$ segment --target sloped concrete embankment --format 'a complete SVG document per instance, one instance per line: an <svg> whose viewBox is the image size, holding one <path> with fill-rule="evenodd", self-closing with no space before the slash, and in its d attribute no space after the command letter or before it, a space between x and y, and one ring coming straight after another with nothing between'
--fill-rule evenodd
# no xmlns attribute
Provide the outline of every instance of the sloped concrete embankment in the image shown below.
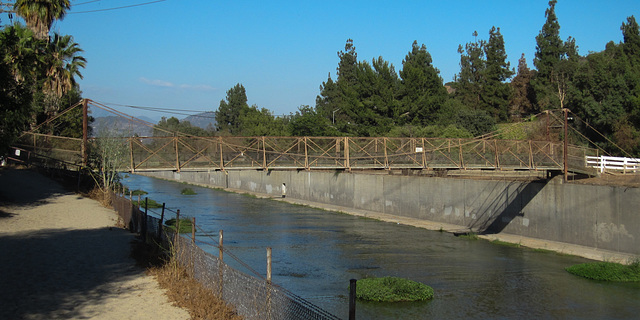
<svg viewBox="0 0 640 320"><path fill-rule="evenodd" d="M395 221L433 229L452 231L473 231L492 239L499 239L588 257L601 260L620 260L640 255L640 210L640 188L587 185L564 183L558 180L526 182L466 179L337 172L277 171L214 171L210 172L149 172L144 175L207 186L224 188L276 197L280 197L282 184L287 183L287 201L295 202L390 221Z"/></svg>

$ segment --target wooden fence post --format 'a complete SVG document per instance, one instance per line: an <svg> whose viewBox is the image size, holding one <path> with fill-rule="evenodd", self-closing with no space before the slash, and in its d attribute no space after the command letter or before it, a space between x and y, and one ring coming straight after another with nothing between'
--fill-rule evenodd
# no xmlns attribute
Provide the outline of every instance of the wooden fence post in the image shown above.
<svg viewBox="0 0 640 320"><path fill-rule="evenodd" d="M267 247L267 283L271 284L272 274L272 249L271 247Z"/></svg>
<svg viewBox="0 0 640 320"><path fill-rule="evenodd" d="M192 243L196 244L195 243L195 239L196 227L196 218L194 217L192 217Z"/></svg>
<svg viewBox="0 0 640 320"><path fill-rule="evenodd" d="M222 228L219 232L219 258L218 263L219 295L221 299L223 299L224 289L224 273L223 269L224 265L223 260L223 231Z"/></svg>
<svg viewBox="0 0 640 320"><path fill-rule="evenodd" d="M161 214L158 227L158 237L161 241L163 232L163 227L162 227L165 211L165 203L162 204Z"/></svg>
<svg viewBox="0 0 640 320"><path fill-rule="evenodd" d="M349 320L355 320L356 318L356 286L357 280L355 279L350 279L350 283L349 302Z"/></svg>
<svg viewBox="0 0 640 320"><path fill-rule="evenodd" d="M141 225L141 230L143 243L146 243L147 227L148 207L148 199L149 198L145 197L144 212L143 219Z"/></svg>
<svg viewBox="0 0 640 320"><path fill-rule="evenodd" d="M222 228L219 232L219 257L220 261L223 261L223 232Z"/></svg>
<svg viewBox="0 0 640 320"><path fill-rule="evenodd" d="M174 247L177 251L177 244L179 236L180 218L180 212L179 208L176 212L175 232L174 237Z"/></svg>

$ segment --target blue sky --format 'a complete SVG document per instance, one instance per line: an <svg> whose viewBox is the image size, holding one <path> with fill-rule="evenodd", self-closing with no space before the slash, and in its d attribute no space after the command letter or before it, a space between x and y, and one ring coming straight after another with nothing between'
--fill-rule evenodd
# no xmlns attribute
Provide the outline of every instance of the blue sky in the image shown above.
<svg viewBox="0 0 640 320"><path fill-rule="evenodd" d="M545 21L544 13L549 1L347 1L252 1L170 0L124 9L93 12L87 12L150 2L154 0L72 0L72 9L64 20L56 23L53 28L56 32L72 35L84 50L88 63L80 83L85 97L98 101L117 104L206 111L216 110L228 89L241 82L247 90L248 102L271 110L276 115L295 112L300 105L314 105L320 86L330 72L334 79L338 61L337 52L344 49L347 38L353 38L359 60L371 60L379 56L392 63L398 72L402 67L402 61L414 40L426 45L444 81L451 81L459 69L458 45L473 41L472 31L477 30L481 39L487 39L491 26L501 27L511 67L516 67L520 54L525 53L530 69L536 46L535 39ZM574 37L582 55L592 51L602 51L608 41L622 42L620 26L631 14L640 19L640 1L559 0L555 10L561 26L561 38ZM139 115L140 110L117 107L128 114ZM7 15L2 14L2 23L8 23ZM148 114L156 118L163 114Z"/></svg>

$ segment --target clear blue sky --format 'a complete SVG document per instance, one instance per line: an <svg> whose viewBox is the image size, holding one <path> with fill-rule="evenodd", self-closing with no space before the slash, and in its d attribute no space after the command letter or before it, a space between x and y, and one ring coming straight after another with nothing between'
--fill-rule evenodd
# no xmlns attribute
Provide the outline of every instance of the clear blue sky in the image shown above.
<svg viewBox="0 0 640 320"><path fill-rule="evenodd" d="M359 60L371 60L379 56L392 63L398 72L414 40L426 45L444 81L451 81L459 69L458 45L473 41L472 32L477 29L480 39L487 39L491 26L501 27L511 67L516 67L520 54L525 53L530 69L536 46L535 38L545 21L546 0L456 1L259 1L168 0L146 5L116 10L87 12L149 2L154 0L72 0L72 9L64 20L56 23L53 29L63 34L71 34L85 51L88 64L80 83L85 97L98 101L118 104L209 111L216 110L228 89L241 82L247 90L248 102L271 110L275 115L295 112L300 105L314 105L321 84L330 72L334 79L338 61L337 52L344 49L347 38L353 38ZM591 51L602 51L608 41L622 42L620 26L631 14L640 20L640 0L559 0L556 9L563 40L570 36L576 39L580 54L585 55ZM137 115L139 110L122 108L124 112ZM0 18L7 24L8 18L4 13Z"/></svg>

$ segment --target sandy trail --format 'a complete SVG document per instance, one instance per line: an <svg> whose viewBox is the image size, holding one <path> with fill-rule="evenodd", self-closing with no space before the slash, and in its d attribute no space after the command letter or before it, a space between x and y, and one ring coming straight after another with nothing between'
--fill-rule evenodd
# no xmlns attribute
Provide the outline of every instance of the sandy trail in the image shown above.
<svg viewBox="0 0 640 320"><path fill-rule="evenodd" d="M189 314L184 310L171 305L153 277L146 275L144 270L136 266L134 260L129 257L130 244L134 236L127 231L115 228L116 216L112 210L101 207L97 202L65 191L59 184L32 171L2 168L0 175L0 319L189 319Z"/></svg>

